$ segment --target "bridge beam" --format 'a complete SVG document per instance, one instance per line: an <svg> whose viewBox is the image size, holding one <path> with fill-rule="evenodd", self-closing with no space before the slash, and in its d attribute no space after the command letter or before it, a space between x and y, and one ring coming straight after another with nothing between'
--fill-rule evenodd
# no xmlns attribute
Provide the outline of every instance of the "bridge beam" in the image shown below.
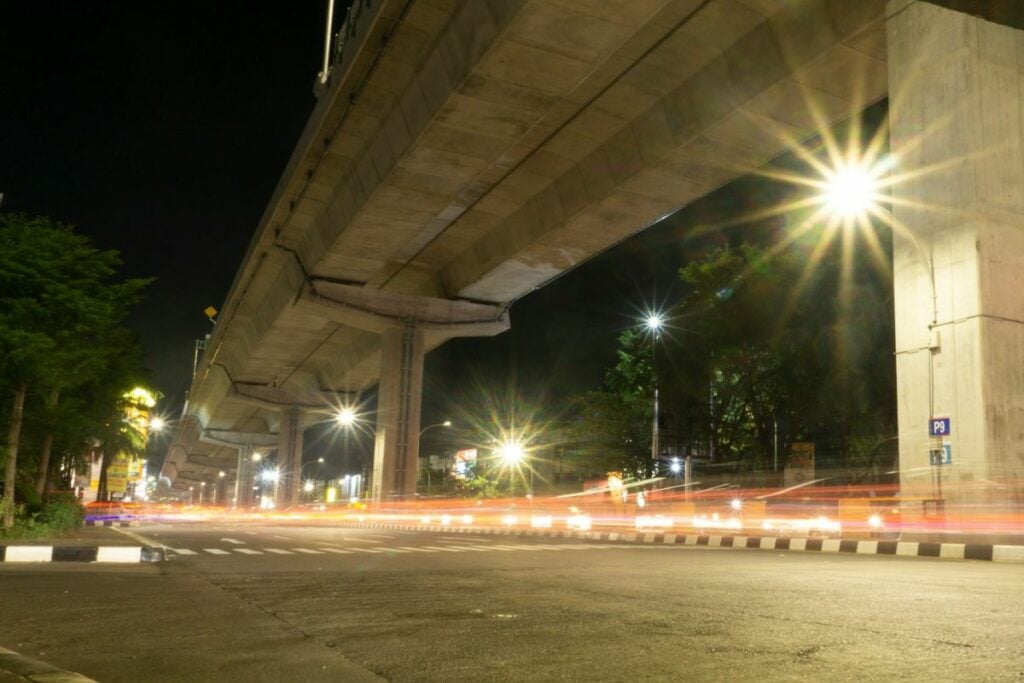
<svg viewBox="0 0 1024 683"><path fill-rule="evenodd" d="M891 149L909 180L893 189L904 202L893 207L898 226L894 240L895 310L901 481L902 494L962 503L1024 502L1024 310L1024 228L1024 118L1018 96L1024 90L1023 31L915 0L890 0L887 15ZM928 436L932 417L950 417L949 432L939 440ZM952 464L931 465L930 450L949 445Z"/></svg>

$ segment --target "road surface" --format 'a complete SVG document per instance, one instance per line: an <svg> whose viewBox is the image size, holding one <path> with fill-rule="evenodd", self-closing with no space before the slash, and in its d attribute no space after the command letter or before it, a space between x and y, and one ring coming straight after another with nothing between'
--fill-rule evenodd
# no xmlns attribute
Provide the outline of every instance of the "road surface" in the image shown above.
<svg viewBox="0 0 1024 683"><path fill-rule="evenodd" d="M859 680L1024 680L1024 566L967 561L592 542L363 529L175 523L134 527L130 533L169 547L169 562L153 566L43 565L0 568L0 645L102 681L392 681Z"/></svg>

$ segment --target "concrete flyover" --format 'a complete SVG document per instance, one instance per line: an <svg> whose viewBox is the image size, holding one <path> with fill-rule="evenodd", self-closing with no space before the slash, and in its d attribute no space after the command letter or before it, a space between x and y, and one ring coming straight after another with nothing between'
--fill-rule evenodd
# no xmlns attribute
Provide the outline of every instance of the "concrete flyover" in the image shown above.
<svg viewBox="0 0 1024 683"><path fill-rule="evenodd" d="M318 104L263 215L194 378L186 414L163 470L172 480L207 477L216 467L241 472L239 490L248 489L247 462L257 440L276 439L278 461L285 463L287 500L296 500L302 434L311 414L328 412L379 381L379 408L372 492L376 499L410 495L414 490L423 354L455 336L496 335L509 326L508 305L583 261L887 95L891 78L902 84L895 101L893 147L907 143L907 158L930 164L940 145L915 145L912 132L936 106L963 113L945 134L954 149L969 152L995 130L1007 142L989 213L984 188L958 193L949 212L985 218L969 229L977 236L975 312L924 290L923 281L941 282L944 268L966 268L951 244L974 244L975 237L936 237L913 216L899 215L928 244L913 252L896 243L897 310L929 310L935 300L942 319L898 321L901 427L904 434L923 430L928 417L972 405L970 418L956 414L976 459L956 472L967 479L987 479L993 467L1018 468L1020 455L1003 455L1007 438L995 426L1024 410L1020 362L995 351L1015 342L1018 356L1023 303L998 302L993 289L1008 283L977 275L999 260L998 273L1011 272L1024 254L1018 232L989 230L985 221L1012 221L1022 181L1020 116L1009 102L992 100L999 113L977 121L970 114L997 96L987 78L1012 89L1021 85L1009 49L1023 34L1006 26L918 0L358 0L335 41L335 58ZM959 376L960 366L942 361L971 352L985 384L965 377L940 382L957 386L956 406L939 405L938 372ZM927 463L929 443L912 439L902 445L904 464ZM950 66L925 80L914 76L924 54ZM946 2L961 11L984 11L996 3ZM917 253L933 253L928 269L913 265ZM945 176L928 176L915 182L931 186ZM922 406L919 398L930 389L935 403ZM936 327L944 326L941 344L932 344ZM974 81L956 75L965 63ZM972 169L957 165L957 183Z"/></svg>

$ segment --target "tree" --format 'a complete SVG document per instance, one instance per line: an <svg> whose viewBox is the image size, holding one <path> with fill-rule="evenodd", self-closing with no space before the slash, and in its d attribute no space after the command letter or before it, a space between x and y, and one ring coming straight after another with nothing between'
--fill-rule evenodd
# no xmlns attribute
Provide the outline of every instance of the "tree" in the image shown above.
<svg viewBox="0 0 1024 683"><path fill-rule="evenodd" d="M18 476L18 459L26 398L31 390L46 396L52 421L62 393L98 378L111 363L111 341L122 321L149 281L141 279L115 280L120 260L117 252L97 250L85 236L75 234L72 228L47 218L13 214L0 214L0 353L0 371L11 392L4 475L5 493L4 528L13 526L15 489ZM48 447L53 441L52 432L41 440L41 467L48 468Z"/></svg>
<svg viewBox="0 0 1024 683"><path fill-rule="evenodd" d="M603 474L609 471L623 471L643 476L652 469L651 449L653 402L652 348L650 338L637 328L622 332L619 338L618 361L607 371L602 389L577 396L572 400L578 416L571 420L573 440L578 445L577 456L583 458L591 473Z"/></svg>

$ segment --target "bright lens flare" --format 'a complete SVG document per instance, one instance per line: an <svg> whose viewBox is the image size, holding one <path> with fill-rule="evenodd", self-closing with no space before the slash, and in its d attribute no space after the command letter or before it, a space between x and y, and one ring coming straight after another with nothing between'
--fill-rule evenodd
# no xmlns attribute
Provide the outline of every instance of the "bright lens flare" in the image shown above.
<svg viewBox="0 0 1024 683"><path fill-rule="evenodd" d="M336 422L343 426L351 426L356 422L357 416L356 412L353 408L345 407L337 412L335 416Z"/></svg>
<svg viewBox="0 0 1024 683"><path fill-rule="evenodd" d="M835 217L845 221L861 219L878 208L879 176L874 170L862 164L852 163L841 165L835 169L826 173L822 186L821 201L827 211Z"/></svg>

